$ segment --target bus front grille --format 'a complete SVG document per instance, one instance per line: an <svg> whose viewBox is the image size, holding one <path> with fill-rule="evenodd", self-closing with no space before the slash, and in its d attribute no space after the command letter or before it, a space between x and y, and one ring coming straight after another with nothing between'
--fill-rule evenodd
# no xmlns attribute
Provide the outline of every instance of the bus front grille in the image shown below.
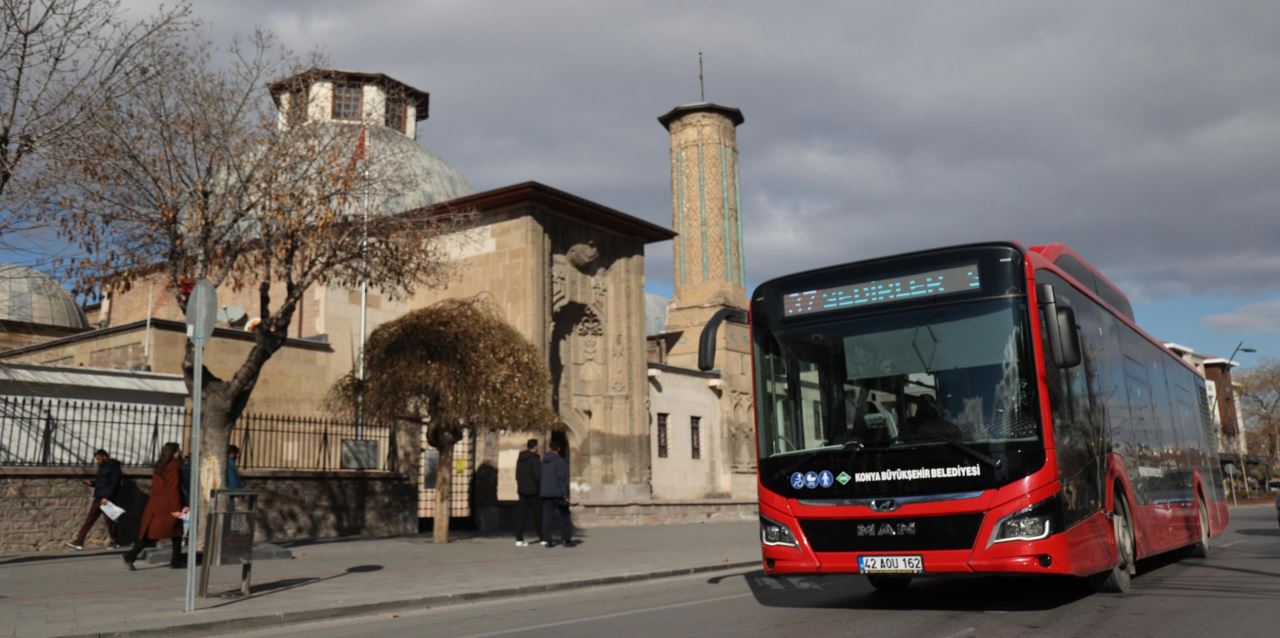
<svg viewBox="0 0 1280 638"><path fill-rule="evenodd" d="M983 517L981 513L944 516L931 516L860 519L800 519L799 523L805 537L814 551L828 552L900 551L923 550L951 550L972 548Z"/></svg>

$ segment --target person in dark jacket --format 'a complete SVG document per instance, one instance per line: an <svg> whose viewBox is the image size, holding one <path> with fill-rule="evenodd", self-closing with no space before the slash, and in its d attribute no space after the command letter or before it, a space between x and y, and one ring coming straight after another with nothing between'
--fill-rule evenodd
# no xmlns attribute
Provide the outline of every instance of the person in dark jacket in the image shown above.
<svg viewBox="0 0 1280 638"><path fill-rule="evenodd" d="M179 444L172 442L165 444L153 469L151 490L142 516L138 539L129 551L122 556L129 571L134 569L133 563L148 544L166 538L172 539L173 546L170 567L181 568L186 562L182 560L181 547L182 526L181 516L185 510L179 484L181 473L180 469Z"/></svg>
<svg viewBox="0 0 1280 638"><path fill-rule="evenodd" d="M572 523L570 519L568 469L567 463L561 455L561 445L553 441L549 446L551 450L543 457L540 481L540 495L542 499L542 508L543 528L542 537L548 547L554 546L552 530L557 523L561 531L561 540L567 548L574 545L572 538Z"/></svg>
<svg viewBox="0 0 1280 638"><path fill-rule="evenodd" d="M239 448L234 445L229 445L227 449L227 455L226 478L224 484L225 489L243 489L243 485L239 475L238 468Z"/></svg>
<svg viewBox="0 0 1280 638"><path fill-rule="evenodd" d="M88 513L82 526L74 540L65 544L77 550L83 550L85 539L102 512L101 507L114 498L119 491L122 481L122 475L120 463L110 457L104 449L98 449L93 455L98 467L95 479L84 483L94 489ZM117 523L108 516L105 520L110 539L110 548L118 547Z"/></svg>
<svg viewBox="0 0 1280 638"><path fill-rule="evenodd" d="M519 454L516 465L516 480L519 499L517 513L516 536L516 546L521 547L529 545L524 539L524 532L531 517L540 542L545 545L539 499L541 475L541 461L538 454L538 439L528 439L527 449Z"/></svg>

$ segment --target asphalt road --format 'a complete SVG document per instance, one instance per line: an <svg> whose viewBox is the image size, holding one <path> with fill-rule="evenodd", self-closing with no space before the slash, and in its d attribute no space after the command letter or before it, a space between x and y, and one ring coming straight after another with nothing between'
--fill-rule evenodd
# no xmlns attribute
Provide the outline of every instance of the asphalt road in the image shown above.
<svg viewBox="0 0 1280 638"><path fill-rule="evenodd" d="M1128 595L1089 594L1075 579L944 577L916 580L905 597L890 597L874 592L862 577L771 579L758 571L741 570L389 614L360 617L253 632L242 636L553 636L557 638L611 636L735 636L784 635L801 638L854 635L879 637L956 638L967 636L1154 636L1167 637L1190 636L1245 638L1280 636L1280 529L1273 506L1253 506L1234 510L1231 529L1216 540L1209 559L1163 557L1144 562Z"/></svg>

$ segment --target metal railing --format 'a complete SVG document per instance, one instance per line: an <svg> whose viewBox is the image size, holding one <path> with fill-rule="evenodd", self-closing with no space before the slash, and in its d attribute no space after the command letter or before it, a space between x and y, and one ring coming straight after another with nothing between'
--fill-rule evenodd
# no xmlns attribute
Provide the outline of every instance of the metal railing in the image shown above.
<svg viewBox="0 0 1280 638"><path fill-rule="evenodd" d="M343 464L343 441L356 440L356 422L323 418L298 417L253 413L245 413L238 419L231 432L230 443L240 447L239 467L243 469L273 469L328 470L351 469L349 464ZM375 448L373 466L365 465L363 469L384 470L391 468L390 429L387 425L365 422L360 439Z"/></svg>
<svg viewBox="0 0 1280 638"><path fill-rule="evenodd" d="M150 467L165 442L189 443L192 412L183 406L174 406L22 396L0 396L0 465L60 467L92 465L95 450L104 449L125 467ZM356 440L356 423L345 420L245 413L235 422L228 441L240 448L239 468L325 471L352 468L350 451L344 464L343 441ZM391 429L384 424L364 423L359 449L365 452L360 468L383 471L392 468Z"/></svg>
<svg viewBox="0 0 1280 638"><path fill-rule="evenodd" d="M182 440L191 419L185 407L42 397L0 396L0 465L43 466L79 466L92 464L94 451L104 448L125 467L145 467L153 463L164 442Z"/></svg>

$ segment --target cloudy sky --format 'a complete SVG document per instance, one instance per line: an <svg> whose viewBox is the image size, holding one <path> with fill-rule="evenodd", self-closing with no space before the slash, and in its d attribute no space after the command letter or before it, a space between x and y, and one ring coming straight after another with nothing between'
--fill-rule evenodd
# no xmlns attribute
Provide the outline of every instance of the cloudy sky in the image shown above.
<svg viewBox="0 0 1280 638"><path fill-rule="evenodd" d="M228 0L195 7L210 40L225 43L233 33L265 26L298 52L321 51L339 68L383 72L431 93L431 111L419 141L456 167L480 190L534 179L667 226L671 223L667 137L655 116L698 98L697 51L705 50L707 99L743 109L747 122L738 130L749 284L799 269L967 241L994 239L1068 243L1131 293L1140 323L1158 337L1226 356L1240 339L1271 357L1280 351L1280 158L1280 6L1272 2L849 2L637 2L331 1L257 2ZM670 294L671 245L650 247L649 289ZM135 0L138 12L155 5Z"/></svg>

